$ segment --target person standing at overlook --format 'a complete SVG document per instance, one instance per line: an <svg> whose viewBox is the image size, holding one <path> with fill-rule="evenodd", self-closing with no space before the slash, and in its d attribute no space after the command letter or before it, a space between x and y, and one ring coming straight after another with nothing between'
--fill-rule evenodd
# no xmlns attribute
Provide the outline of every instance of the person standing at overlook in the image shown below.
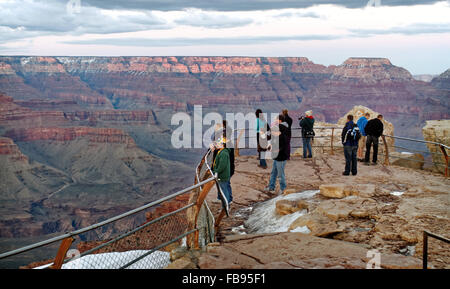
<svg viewBox="0 0 450 289"><path fill-rule="evenodd" d="M231 176L230 153L230 149L226 148L226 144L227 142L226 138L222 137L218 141L211 144L210 149L215 152L217 151L216 157L214 159L212 167L212 171L217 174L218 180L218 184L221 190L225 196L227 200L228 204L231 204L233 199L232 196L232 190L230 180ZM219 191L218 192L218 200L220 200Z"/></svg>
<svg viewBox="0 0 450 289"><path fill-rule="evenodd" d="M347 115L347 122L344 127L342 131L341 137L342 143L344 147L345 165L345 169L343 175L349 176L351 170L352 175L357 175L357 159L358 143L361 136L359 128L353 121L353 115Z"/></svg>
<svg viewBox="0 0 450 289"><path fill-rule="evenodd" d="M277 178L279 178L280 188L280 194L282 194L286 188L285 167L288 156L287 153L287 136L288 124L284 121L284 117L281 113L276 119L273 127L272 128L272 134L271 143L269 149L270 149L273 161L272 169L269 184L263 191L269 192L273 192L275 190L276 182Z"/></svg>
<svg viewBox="0 0 450 289"><path fill-rule="evenodd" d="M265 152L267 151L270 131L270 127L265 119L261 109L257 109L255 113L256 117L256 130L257 146L258 158L260 163L259 163L258 167L265 169L267 168L267 163L265 157Z"/></svg>
<svg viewBox="0 0 450 289"><path fill-rule="evenodd" d="M365 127L367 124L370 117L370 113L366 112L365 114L358 119L357 123L356 123L360 131L361 135L361 137L358 144L358 151L357 155L358 161L364 161L364 150L366 142L366 136Z"/></svg>
<svg viewBox="0 0 450 289"><path fill-rule="evenodd" d="M312 148L311 143L314 136L314 132L313 128L315 120L313 116L312 117L312 112L313 111L309 110L305 112L305 117L300 117L300 122L299 124L302 129L303 152L303 158L312 158Z"/></svg>
<svg viewBox="0 0 450 289"><path fill-rule="evenodd" d="M284 115L284 120L288 125L286 136L287 138L287 156L288 156L287 160L290 160L291 150L291 145L292 127L293 119L288 115L288 111L289 110L285 109L282 111L283 117Z"/></svg>
<svg viewBox="0 0 450 289"><path fill-rule="evenodd" d="M367 136L366 147L365 160L364 158L365 165L370 165L369 160L370 162L370 151L373 143L373 148L372 165L377 165L377 160L378 150L379 138L383 133L384 127L382 121L383 117L380 113L375 119L369 120L365 128L365 132Z"/></svg>

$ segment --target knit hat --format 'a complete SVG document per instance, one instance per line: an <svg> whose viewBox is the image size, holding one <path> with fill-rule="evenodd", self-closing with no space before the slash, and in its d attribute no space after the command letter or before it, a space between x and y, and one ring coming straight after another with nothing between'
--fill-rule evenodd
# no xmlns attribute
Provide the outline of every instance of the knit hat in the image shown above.
<svg viewBox="0 0 450 289"><path fill-rule="evenodd" d="M312 115L312 111L310 110L309 110L305 112L306 117L307 116L311 116Z"/></svg>

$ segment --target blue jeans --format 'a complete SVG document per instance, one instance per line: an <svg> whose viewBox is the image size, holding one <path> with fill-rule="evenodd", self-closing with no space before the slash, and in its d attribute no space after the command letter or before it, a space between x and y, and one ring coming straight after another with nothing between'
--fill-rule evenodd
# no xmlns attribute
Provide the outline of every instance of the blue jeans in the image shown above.
<svg viewBox="0 0 450 289"><path fill-rule="evenodd" d="M274 190L276 185L276 180L278 176L280 180L280 188L282 192L286 189L285 170L284 172L286 161L278 161L274 160L270 178L269 187L270 190Z"/></svg>
<svg viewBox="0 0 450 289"><path fill-rule="evenodd" d="M357 156L358 146L346 146L348 145L344 146L344 154L346 163L345 164L345 169L344 174L349 175L351 169L352 174L355 175L357 174Z"/></svg>
<svg viewBox="0 0 450 289"><path fill-rule="evenodd" d="M226 198L229 204L231 202L233 198L232 197L232 190L230 181L218 181L220 187ZM219 196L220 192L218 192L218 199L220 199Z"/></svg>
<svg viewBox="0 0 450 289"><path fill-rule="evenodd" d="M306 158L310 158L312 157L312 153L311 138L304 137L302 138L303 142L303 157ZM308 152L308 156L307 154Z"/></svg>
<svg viewBox="0 0 450 289"><path fill-rule="evenodd" d="M366 147L365 162L369 162L370 158L371 143L372 145L373 143L373 155L372 162L375 163L377 162L378 148L379 142L379 138L374 136L368 135L367 134Z"/></svg>
<svg viewBox="0 0 450 289"><path fill-rule="evenodd" d="M260 166L267 167L267 163L265 157L265 152L258 152L259 156L259 158Z"/></svg>

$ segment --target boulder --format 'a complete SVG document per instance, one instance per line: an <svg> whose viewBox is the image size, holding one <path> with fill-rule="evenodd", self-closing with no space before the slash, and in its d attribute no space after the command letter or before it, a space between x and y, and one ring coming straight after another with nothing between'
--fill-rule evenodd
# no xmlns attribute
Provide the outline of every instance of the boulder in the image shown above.
<svg viewBox="0 0 450 289"><path fill-rule="evenodd" d="M327 185L323 185L319 186L320 194L326 197L331 198L343 198L346 196L345 191L346 185L344 184L325 184Z"/></svg>
<svg viewBox="0 0 450 289"><path fill-rule="evenodd" d="M184 256L188 253L188 251L187 247L181 246L170 251L170 259L171 261L175 261L175 260L180 258Z"/></svg>
<svg viewBox="0 0 450 289"><path fill-rule="evenodd" d="M372 184L348 184L339 183L335 184L326 184L319 186L320 194L326 197L330 198L334 198L341 199L351 195L359 196L367 198L373 196L376 191L376 186Z"/></svg>
<svg viewBox="0 0 450 289"><path fill-rule="evenodd" d="M289 227L288 231L292 231L296 228L306 226L310 231L310 235L321 237L326 237L330 235L338 233L343 232L343 230L337 223L326 216L319 213L316 209L313 213L302 216L296 219Z"/></svg>
<svg viewBox="0 0 450 289"><path fill-rule="evenodd" d="M417 169L423 169L424 163L424 157L423 155L418 153L390 152L389 154L390 160L390 164L408 168Z"/></svg>
<svg viewBox="0 0 450 289"><path fill-rule="evenodd" d="M426 125L422 129L423 136L426 141L435 142L450 146L450 119L446 119L442 120L434 120L426 121ZM427 144L428 149L432 154L432 158L435 170L440 172L445 173L445 160L441 150L439 146L434 144ZM450 150L446 149L448 155L450 154Z"/></svg>
<svg viewBox="0 0 450 289"><path fill-rule="evenodd" d="M307 209L308 209L308 206L306 202L301 200L280 200L276 202L276 213L279 215L286 215L291 214L300 210Z"/></svg>
<svg viewBox="0 0 450 289"><path fill-rule="evenodd" d="M315 211L327 217L333 221L343 220L350 217L361 218L366 218L375 215L377 211L377 204L375 200L368 198L353 197L348 199L336 200L331 199L321 202Z"/></svg>
<svg viewBox="0 0 450 289"><path fill-rule="evenodd" d="M185 256L174 261L168 265L165 269L197 269L197 266L193 263L191 259Z"/></svg>
<svg viewBox="0 0 450 289"><path fill-rule="evenodd" d="M373 184L351 184L353 185L348 185L346 188L346 192L350 192L347 194L352 195L356 195L365 198L369 198L373 196L376 192L376 186Z"/></svg>
<svg viewBox="0 0 450 289"><path fill-rule="evenodd" d="M351 114L354 118L354 122L356 123L358 119L366 113L366 112L370 114L369 120L377 117L380 113L374 111L364 106L359 105L355 106L337 121L338 126L344 126L347 121L347 115ZM384 127L383 134L386 135L394 136L394 127L392 123L383 118L382 120ZM386 136L386 141L389 147L393 147L395 143L395 139ZM379 151L379 156L385 153L384 151L385 149L380 140Z"/></svg>
<svg viewBox="0 0 450 289"><path fill-rule="evenodd" d="M369 120L372 119L376 118L380 113L374 111L369 108L359 105L354 106L354 107L338 120L337 124L341 126L344 126L347 121L347 115L351 114L354 118L354 122L356 123L359 118L363 116L364 116L365 112L370 114L370 116ZM384 127L383 134L388 135L394 135L394 127L392 123L383 118L382 122L383 122ZM390 140L387 144L391 144ZM393 141L392 139L392 143L393 145Z"/></svg>

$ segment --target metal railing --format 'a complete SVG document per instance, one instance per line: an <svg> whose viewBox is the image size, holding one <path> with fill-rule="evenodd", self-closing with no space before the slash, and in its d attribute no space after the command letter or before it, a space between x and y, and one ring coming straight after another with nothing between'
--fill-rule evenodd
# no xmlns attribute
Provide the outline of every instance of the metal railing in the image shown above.
<svg viewBox="0 0 450 289"><path fill-rule="evenodd" d="M425 164L431 167L435 167L437 171L442 172L445 176L449 176L449 165L448 156L450 147L442 143L389 135L382 135L380 143L378 147L378 156L384 156L384 165L397 164L396 160L403 160L413 163L420 163L421 169ZM316 134L312 142L313 155L315 154L328 153L333 154L338 150L342 150L343 146L341 142L341 133L342 127L336 126L320 126L314 128ZM292 127L291 146L291 155L297 152L294 150L304 147L302 141L297 141L303 139L300 127ZM250 136L250 129L241 129L245 131L244 142L238 139L237 144L239 150L256 149L256 141L252 147L249 145L252 138L256 138L256 131ZM422 154L425 160L416 159L412 157L407 157L407 155L413 155L418 153ZM326 130L331 130L331 133L325 133ZM365 147L363 147L363 157L365 152ZM401 153L396 154L392 152Z"/></svg>
<svg viewBox="0 0 450 289"><path fill-rule="evenodd" d="M449 242L450 244L450 239L431 233L427 231L423 231L423 269L428 269L428 237L431 237L444 242L448 244Z"/></svg>
<svg viewBox="0 0 450 289"><path fill-rule="evenodd" d="M204 246L208 243L215 241L215 227L214 229L215 220L214 216L211 211L205 199L209 189L208 189L202 201L197 213L196 218L196 226L204 229L199 231L199 237L198 239L202 242L199 246ZM212 176L217 180L211 168L211 166L213 159L213 152L209 149L197 166L196 171L195 183L202 183L202 181ZM199 187L199 192L197 196L197 202L199 197L201 197L200 193L206 189L203 185ZM220 186L217 186L218 191L223 194L220 190Z"/></svg>
<svg viewBox="0 0 450 289"><path fill-rule="evenodd" d="M114 238L84 241L80 238L77 247L89 248L81 251L72 248L72 258L66 258L66 254L74 243L76 237L80 237L94 231L98 237L102 235L99 231L106 231L111 229L111 225L116 224L120 221L124 221L125 225L133 223L131 218L143 213L179 196L190 192L216 180L213 175L187 188L135 209L90 226L14 250L0 254L0 260L15 257L21 254L42 248L61 241L61 245L54 261L40 268L107 268L111 269L138 268L164 268L170 263L169 252L173 244L179 245L186 236L206 229L200 226L190 227L186 217L186 210L196 205L195 201L173 211L153 219L129 231L120 233ZM210 242L210 234L205 234L201 237L208 239L201 243ZM211 226L211 222L206 222L205 226Z"/></svg>

